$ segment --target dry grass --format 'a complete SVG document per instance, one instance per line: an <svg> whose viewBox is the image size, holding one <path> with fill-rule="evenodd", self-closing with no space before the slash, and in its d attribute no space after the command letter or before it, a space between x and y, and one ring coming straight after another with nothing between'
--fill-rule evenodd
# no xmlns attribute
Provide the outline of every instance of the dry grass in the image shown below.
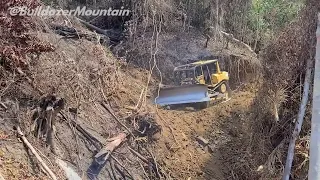
<svg viewBox="0 0 320 180"><path fill-rule="evenodd" d="M149 112L148 107L142 108L137 111L124 108L134 106L138 102L140 91L146 86L141 82L147 82L146 76L140 76L146 71L141 71L134 69L126 68L126 63L119 59L116 59L109 50L98 43L81 40L65 39L51 32L47 28L47 33L38 33L37 37L42 40L49 42L55 45L55 51L41 54L38 58L34 60L25 72L30 77L37 88L42 90L44 94L52 93L65 99L67 103L64 112L70 118L72 118L70 113L68 113L68 108L77 108L79 114L77 119L89 129L101 134L105 138L121 132L121 130L107 112L102 109L99 103L104 100L109 101L112 109L117 117L123 117L122 121L135 133L139 130L142 134L137 133L137 136L145 136L148 142L153 134L151 131L157 132L160 129L144 130L144 127L149 127L149 123L155 125L154 118ZM21 110L21 125L27 134L31 123L31 106L36 104L39 99L43 94L35 91L22 77L13 75L4 70L0 72L2 78L1 84L5 83L6 89L1 89L2 97L11 98L16 98L23 106ZM85 171L87 166L92 160L91 153L86 147L83 141L76 142L70 139L74 138L72 132L65 122L59 122L57 125L57 143L61 157L65 158L72 162L77 162L77 154L72 152L82 153L82 159L78 165L79 171ZM41 141L34 140L31 135L29 138L33 145L43 151L49 154L43 147ZM130 171L139 174L139 170L135 169L135 160L127 167ZM76 22L72 20L66 20L66 25L77 26ZM9 79L10 76L15 84L11 85ZM135 140L129 142L138 146ZM132 74L138 77L133 79ZM130 119L133 124L128 124ZM121 160L122 164L127 161ZM39 26L43 23L39 21ZM122 151L126 151L125 146ZM146 94L150 95L149 90Z"/></svg>
<svg viewBox="0 0 320 180"><path fill-rule="evenodd" d="M281 178L287 151L288 140L292 133L294 126L294 122L298 112L303 87L303 81L305 74L306 59L315 57L315 45L316 15L320 8L319 3L315 1L307 1L307 6L301 13L298 19L287 27L279 36L264 52L262 57L263 73L263 82L257 95L253 108L253 114L251 127L253 133L249 142L243 144L250 147L249 153L253 156L248 157L248 148L245 152L240 150L240 157L249 162L248 166L235 167L231 170L241 179L245 179L249 177L256 179L276 179ZM307 172L308 150L308 141L310 125L310 107L309 107L299 141L296 146L296 152L292 174L292 178L297 179L305 178ZM248 172L248 174L243 175L243 172ZM260 166L260 172L256 169Z"/></svg>

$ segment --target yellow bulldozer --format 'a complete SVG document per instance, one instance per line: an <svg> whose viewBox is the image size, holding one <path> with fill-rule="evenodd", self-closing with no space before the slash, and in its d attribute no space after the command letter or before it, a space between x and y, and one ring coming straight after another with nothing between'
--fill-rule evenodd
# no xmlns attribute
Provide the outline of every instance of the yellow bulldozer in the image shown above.
<svg viewBox="0 0 320 180"><path fill-rule="evenodd" d="M164 86L160 87L159 96L155 99L155 103L161 106L184 105L196 107L202 109L207 108L211 102L222 99L228 100L231 95L231 91L229 85L229 74L225 71L221 71L218 60L207 60L203 61L199 61L181 66L175 67L174 72L174 86Z"/></svg>

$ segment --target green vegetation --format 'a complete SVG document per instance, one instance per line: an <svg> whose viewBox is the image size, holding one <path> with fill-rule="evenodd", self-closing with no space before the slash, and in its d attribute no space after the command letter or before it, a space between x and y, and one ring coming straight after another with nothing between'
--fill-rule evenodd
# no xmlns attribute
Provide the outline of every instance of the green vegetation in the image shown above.
<svg viewBox="0 0 320 180"><path fill-rule="evenodd" d="M302 8L304 4L303 0L291 1L293 0L252 0L252 5L248 15L249 25L250 29L256 34L255 42L259 41L266 42L270 41L273 36L289 23L296 18L298 14ZM256 47L256 42L255 45Z"/></svg>
<svg viewBox="0 0 320 180"><path fill-rule="evenodd" d="M253 0L252 3L252 7L249 14L250 14L250 22L252 27L255 27L256 30L260 29L264 29L277 30L284 27L287 23L293 20L298 14L300 10L303 6L303 2L302 1L280 0Z"/></svg>

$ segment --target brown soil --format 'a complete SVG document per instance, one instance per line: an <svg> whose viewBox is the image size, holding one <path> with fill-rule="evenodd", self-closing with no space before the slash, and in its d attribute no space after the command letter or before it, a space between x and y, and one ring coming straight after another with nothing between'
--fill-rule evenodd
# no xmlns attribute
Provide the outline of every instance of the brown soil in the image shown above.
<svg viewBox="0 0 320 180"><path fill-rule="evenodd" d="M190 177L193 179L229 179L232 177L228 168L228 162L223 158L228 157L228 151L223 150L224 148L228 148L226 144L231 142L236 138L240 139L246 137L248 132L248 124L249 118L246 118L254 96L254 94L250 92L238 92L229 101L214 105L204 110L198 111L192 109L188 110L158 110L158 114L160 118L160 122L163 126L172 128L172 134L168 128L164 128L164 133L155 148L158 154L170 170L174 179L186 179ZM208 147L204 148L197 142L196 137L201 136L209 141L210 151ZM172 140L173 134L176 140Z"/></svg>
<svg viewBox="0 0 320 180"><path fill-rule="evenodd" d="M127 65L114 57L109 50L95 43L84 40L75 40L63 39L54 33L40 33L39 38L57 46L55 52L42 54L39 59L31 64L31 74L37 87L47 93L54 87L55 94L66 99L67 105L64 111L68 118L72 119L72 115L68 112L68 108L78 108L77 121L103 142L107 138L115 136L124 130L98 103L103 100L108 100L113 110L118 117L125 117L136 112L131 110L139 101L141 90L146 87L148 76L148 71ZM248 126L251 105L255 95L250 90L234 92L231 100L199 111L191 108L184 108L173 110L167 110L155 107L152 103L153 99L152 94L157 88L156 79L151 79L147 97L146 106L142 106L141 110L154 116L157 124L161 125L162 133L157 136L157 140L145 143L152 151L157 161L169 178L176 179L228 179L233 178L229 168L228 155L234 151L229 149L227 144L236 140L248 138L249 132ZM22 77L9 76L5 81L8 86L1 90L3 102L10 108L0 111L0 172L7 179L42 179L46 175L37 167L37 163L32 154L29 155L17 137L12 127L19 121L28 139L41 155L48 165L60 178L64 177L63 172L55 163L55 158L42 140L36 139L30 131L32 110L40 96ZM57 130L56 138L59 158L67 162L80 176L85 177L85 173L92 160L93 154L84 137L59 116L57 120ZM128 149L128 143L124 143L114 154L118 159L132 174L137 179L146 179L145 175L140 163L137 159ZM209 141L209 147L202 147L196 140L196 136L201 136ZM108 178L108 171L106 167L101 173L100 178ZM127 127L133 125L126 122ZM19 103L14 103L16 98Z"/></svg>

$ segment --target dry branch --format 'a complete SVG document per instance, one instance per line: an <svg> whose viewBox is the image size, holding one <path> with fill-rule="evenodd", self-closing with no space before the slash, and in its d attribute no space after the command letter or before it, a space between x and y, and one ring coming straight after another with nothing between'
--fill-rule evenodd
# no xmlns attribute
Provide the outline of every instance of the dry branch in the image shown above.
<svg viewBox="0 0 320 180"><path fill-rule="evenodd" d="M127 169L116 157L111 154L110 153L110 157L114 160L116 161L114 162L116 162L125 170L123 171L127 171L125 172L132 177L132 176Z"/></svg>
<svg viewBox="0 0 320 180"><path fill-rule="evenodd" d="M307 67L304 84L302 101L301 102L297 120L295 126L295 128L293 132L292 137L290 141L288 151L286 163L283 178L283 180L289 180L291 170L294 154L295 146L295 142L297 139L301 130L305 114L306 108L308 101L309 90L311 79L311 77L313 66L312 67L313 64L311 59L308 59L307 63Z"/></svg>
<svg viewBox="0 0 320 180"><path fill-rule="evenodd" d="M243 47L253 54L253 55L257 57L257 55L252 49L249 45L235 38L234 37L233 35L222 31L220 31L223 36L226 37L227 41L227 42L231 41L236 44L242 47Z"/></svg>
<svg viewBox="0 0 320 180"><path fill-rule="evenodd" d="M4 103L0 102L0 106L4 109L7 110L8 108Z"/></svg>
<svg viewBox="0 0 320 180"><path fill-rule="evenodd" d="M1 173L0 174L0 180L5 180Z"/></svg>
<svg viewBox="0 0 320 180"><path fill-rule="evenodd" d="M149 164L149 162L146 158L136 151L129 147L127 148L135 155L141 159L144 163Z"/></svg>
<svg viewBox="0 0 320 180"><path fill-rule="evenodd" d="M72 126L74 126L80 133L84 135L84 137L88 140L94 145L97 150L100 150L102 146L101 144L103 144L97 139L99 138L97 138L85 129L78 123L73 120L68 119L61 111L60 114L63 118L65 120L71 122Z"/></svg>
<svg viewBox="0 0 320 180"><path fill-rule="evenodd" d="M26 138L22 132L19 126L17 128L17 132L19 136L22 140L24 144L28 147L35 156L40 163L41 165L44 169L50 176L53 180L57 180L57 178L53 172L51 170L45 163L34 148L33 147Z"/></svg>
<svg viewBox="0 0 320 180"><path fill-rule="evenodd" d="M106 103L101 102L102 107L106 109L108 112L109 113L110 113L117 122L129 132L132 137L135 137L129 128L121 122L119 118L110 110L111 109L104 104Z"/></svg>

